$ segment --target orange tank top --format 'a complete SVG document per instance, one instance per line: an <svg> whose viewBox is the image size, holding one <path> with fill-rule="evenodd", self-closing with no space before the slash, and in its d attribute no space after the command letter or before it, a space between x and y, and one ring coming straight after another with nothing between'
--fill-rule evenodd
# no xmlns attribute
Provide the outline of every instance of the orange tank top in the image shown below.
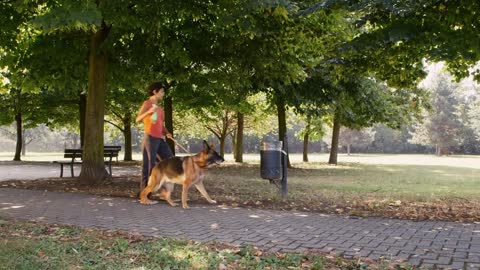
<svg viewBox="0 0 480 270"><path fill-rule="evenodd" d="M152 121L152 117L153 113L147 116L143 119L144 127L144 132L149 135L156 138L163 138L164 134L163 135L164 121L164 113L163 109L159 106L158 105L156 110L157 114L157 118L156 122ZM153 104L150 100L146 100L143 105L144 109L144 111L148 111L153 105Z"/></svg>

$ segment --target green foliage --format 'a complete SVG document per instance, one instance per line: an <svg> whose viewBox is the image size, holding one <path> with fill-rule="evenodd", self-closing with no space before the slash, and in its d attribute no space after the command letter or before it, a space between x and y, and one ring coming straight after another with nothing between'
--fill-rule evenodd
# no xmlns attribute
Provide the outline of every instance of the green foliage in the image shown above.
<svg viewBox="0 0 480 270"><path fill-rule="evenodd" d="M319 66L309 79L295 87L295 99L290 99L296 107L298 111L312 115L325 116L334 114L340 119L340 123L344 126L355 129L371 126L376 123L384 123L392 127L398 128L402 125L407 123L418 117L423 108L426 106L425 101L426 96L424 91L418 88L412 89L393 89L382 84L371 78L351 75L350 77L341 73L337 75L328 67L331 65L325 65L325 67ZM339 75L340 80L335 79Z"/></svg>
<svg viewBox="0 0 480 270"><path fill-rule="evenodd" d="M175 121L177 129L177 134L184 137L203 139L209 137L213 134L218 137L224 132L224 136L232 135L236 128L236 113L241 111L244 115L245 134L260 137L272 131L276 127L270 123L276 121L273 114L267 109L267 102L265 94L259 93L258 94L249 96L242 100L228 100L228 96L225 96L225 100L220 100L216 103L208 106L188 108L183 106L185 103L180 104L176 107L175 116Z"/></svg>
<svg viewBox="0 0 480 270"><path fill-rule="evenodd" d="M54 1L47 1L46 5L38 5L38 15L34 19L30 21L33 25L35 27L42 29L45 33L76 31L87 31L94 30L96 26L100 26L102 19L102 15L94 0L73 0L69 1L62 1L61 3Z"/></svg>
<svg viewBox="0 0 480 270"><path fill-rule="evenodd" d="M111 89L108 93L106 104L106 111L109 119L113 121L118 127L123 127L124 124L126 122L133 124L135 120L135 117L141 106L143 101L146 100L144 90L135 88L129 89L119 88L117 89ZM119 128L122 130L123 132L123 128Z"/></svg>
<svg viewBox="0 0 480 270"><path fill-rule="evenodd" d="M302 120L305 124L304 128L301 129L294 135L298 138L303 140L304 136L308 134L308 138L310 142L320 141L324 136L326 132L326 127L325 127L327 120L323 118L315 116L311 117L313 116L309 114L308 115L304 115L300 116L298 120Z"/></svg>
<svg viewBox="0 0 480 270"><path fill-rule="evenodd" d="M0 43L0 51L5 52L0 58L0 65L5 71L10 83L4 87L11 90L3 93L4 99L11 100L1 104L8 107L4 116L10 120L5 122L13 121L13 116L17 113L22 113L24 128L32 127L43 122L52 127L56 125L66 125L75 123L77 117L71 113L76 109L71 105L76 103L76 98L68 94L75 93L72 89L75 85L79 85L78 81L86 80L82 76L82 64L86 63L85 58L78 60L78 52L72 52L72 48L76 48L73 36L65 36L58 40L52 37L56 35L42 36L40 31L35 29L31 23L40 14L45 11L45 6L36 4L31 1L19 2L9 1L1 5L8 13L7 17L8 23L3 36L8 42ZM83 66L83 72L87 68ZM57 91L59 88L65 91Z"/></svg>
<svg viewBox="0 0 480 270"><path fill-rule="evenodd" d="M357 23L362 32L350 43L345 48L353 62L360 69L366 69L375 73L384 80L388 81L390 86L410 87L419 81L425 74L422 70L422 62L424 58L435 61L446 61L449 67L449 71L458 78L462 78L472 74L480 79L478 68L469 71L480 59L480 51L478 46L480 39L477 33L480 26L478 18L479 2L475 0L459 1L438 1L422 0L418 1L382 0L354 0L346 2L349 9L363 16Z"/></svg>

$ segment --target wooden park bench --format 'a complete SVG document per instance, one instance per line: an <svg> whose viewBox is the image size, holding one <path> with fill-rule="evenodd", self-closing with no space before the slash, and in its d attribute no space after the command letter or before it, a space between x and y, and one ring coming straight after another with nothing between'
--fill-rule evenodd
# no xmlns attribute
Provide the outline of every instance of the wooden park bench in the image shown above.
<svg viewBox="0 0 480 270"><path fill-rule="evenodd" d="M64 158L66 158L69 160L59 161L54 161L53 163L60 164L61 173L60 171L60 177L63 177L63 171L64 165L70 165L71 177L74 177L74 170L73 166L76 164L82 164L82 157L83 149L64 149ZM122 146L104 146L104 151L105 165L108 166L110 176L112 176L112 169L111 167L112 163L112 159L115 157L118 163L118 156Z"/></svg>

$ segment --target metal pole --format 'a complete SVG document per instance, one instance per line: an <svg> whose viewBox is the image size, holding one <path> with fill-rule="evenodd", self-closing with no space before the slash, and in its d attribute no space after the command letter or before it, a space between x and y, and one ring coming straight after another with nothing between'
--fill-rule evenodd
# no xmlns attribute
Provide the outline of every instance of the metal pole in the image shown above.
<svg viewBox="0 0 480 270"><path fill-rule="evenodd" d="M287 137L285 133L284 140L282 146L282 190L282 198L285 199L287 198Z"/></svg>

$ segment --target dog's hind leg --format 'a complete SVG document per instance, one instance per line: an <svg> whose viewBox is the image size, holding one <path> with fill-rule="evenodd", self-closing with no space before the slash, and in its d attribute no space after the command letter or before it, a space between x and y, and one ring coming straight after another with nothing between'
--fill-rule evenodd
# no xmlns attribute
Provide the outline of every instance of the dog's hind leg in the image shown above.
<svg viewBox="0 0 480 270"><path fill-rule="evenodd" d="M158 202L148 199L147 195L148 196L151 192L155 192L156 185L154 184L156 183L157 171L156 169L153 169L149 179L147 187L146 187L141 191L140 196L140 203L143 204L154 204Z"/></svg>
<svg viewBox="0 0 480 270"><path fill-rule="evenodd" d="M140 194L140 203L143 204L153 204L157 203L157 201L153 201L147 198L149 197L146 196L152 192L152 188L151 186L147 186Z"/></svg>
<svg viewBox="0 0 480 270"><path fill-rule="evenodd" d="M215 200L211 199L204 186L202 181L198 182L200 183L195 184L195 186L197 189L209 203L214 204L218 203Z"/></svg>

